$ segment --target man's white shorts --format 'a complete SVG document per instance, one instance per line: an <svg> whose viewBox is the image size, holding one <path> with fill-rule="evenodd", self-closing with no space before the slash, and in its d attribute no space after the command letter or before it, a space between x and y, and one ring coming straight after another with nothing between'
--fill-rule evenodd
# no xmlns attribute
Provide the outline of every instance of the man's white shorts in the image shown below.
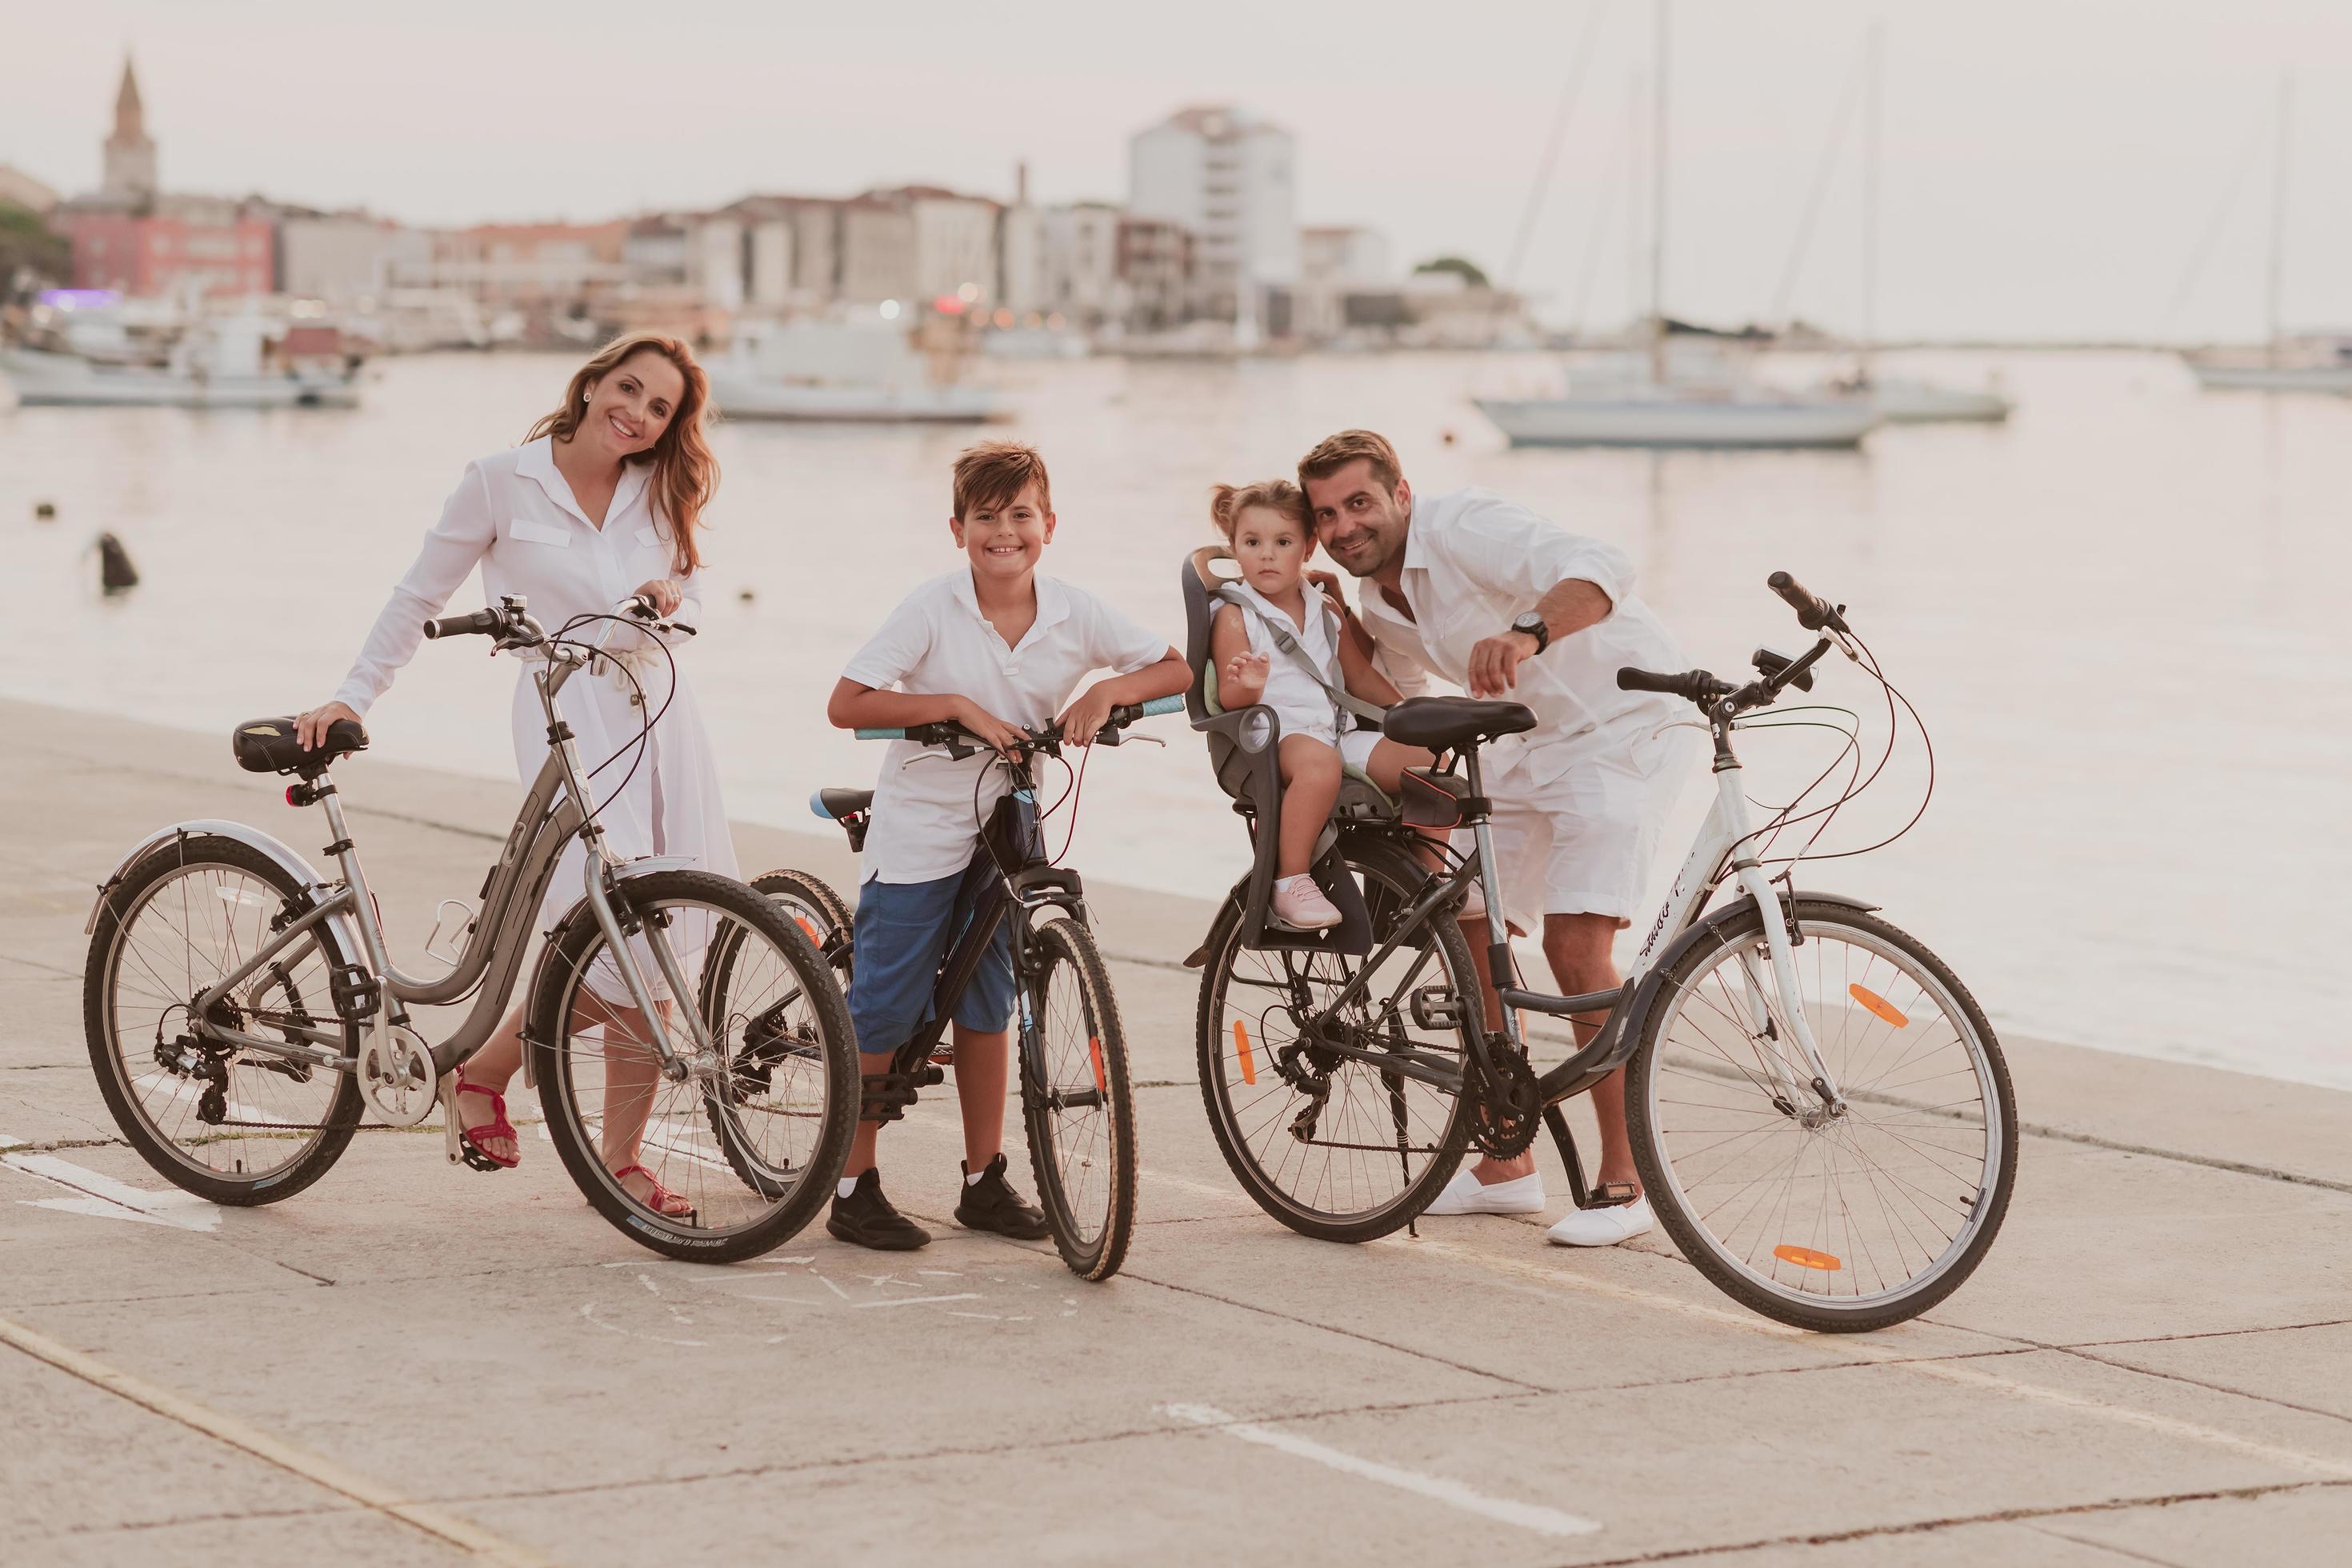
<svg viewBox="0 0 2352 1568"><path fill-rule="evenodd" d="M1511 920L1534 934L1544 914L1597 913L1613 918L1622 928L1631 922L1654 876L1664 822L1693 773L1695 731L1678 726L1656 736L1637 736L1552 773L1540 745L1501 754L1484 780L1493 805L1491 829L1506 903ZM1467 830L1454 834L1456 849L1466 854L1473 846Z"/></svg>

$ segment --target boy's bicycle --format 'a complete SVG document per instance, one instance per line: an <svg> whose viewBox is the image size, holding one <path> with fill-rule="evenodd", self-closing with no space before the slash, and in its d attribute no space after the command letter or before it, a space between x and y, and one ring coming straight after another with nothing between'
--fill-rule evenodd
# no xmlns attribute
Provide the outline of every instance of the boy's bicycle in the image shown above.
<svg viewBox="0 0 2352 1568"><path fill-rule="evenodd" d="M855 1131L858 1072L845 1003L824 960L775 905L743 884L666 858L616 861L596 820L600 804L557 700L563 685L591 664L636 679L602 646L620 626L663 627L641 596L546 633L512 595L497 608L427 622L427 636L487 635L502 649L539 662L534 677L551 747L473 906L453 899L465 935L445 974L415 976L395 967L329 766L369 743L360 724L338 720L320 749L302 750L286 718L238 725L233 751L245 770L294 775L288 804L322 807L341 878L329 881L274 836L233 821L186 821L149 835L109 875L91 910L85 994L87 1039L103 1098L131 1146L167 1180L215 1203L252 1206L295 1195L328 1172L372 1108L386 1124L415 1127L441 1107L452 1161L462 1157L450 1100L457 1070L495 1031L513 993L549 881L575 835L587 847L583 895L551 932L530 984L525 1062L558 1154L591 1205L628 1237L668 1257L719 1262L755 1256L796 1235L829 1197ZM692 1212L663 1213L631 1194L603 1154L616 1144ZM410 1006L466 1004L472 1006L447 1039L429 1044L412 1025ZM633 745L604 765L635 766L643 749ZM572 634L602 622L595 641Z"/></svg>
<svg viewBox="0 0 2352 1568"><path fill-rule="evenodd" d="M1079 875L1047 859L1037 824L1034 759L1058 755L1062 739L1055 726L1029 734L1010 755L995 758L1010 777L1011 791L983 826L982 850L997 875L983 880L937 976L926 1022L894 1053L889 1074L867 1084L865 1115L886 1121L900 1118L920 1088L940 1083L945 1074L934 1059L954 1012L1003 922L1010 921L1016 993L1015 1045L1024 1120L1039 1198L1061 1258L1081 1279L1107 1279L1121 1266L1133 1229L1136 1178L1135 1114L1124 1033L1106 965L1091 932ZM754 879L751 885L778 901L834 964L845 992L854 963L852 912L831 887L809 873L783 868ZM961 761L991 749L959 725L945 721L906 728L858 729L858 739L911 740ZM862 849L874 791L827 788L811 797L814 813L844 827L853 849ZM1095 743L1118 745L1128 726L1142 717L1181 710L1181 698L1116 707Z"/></svg>
<svg viewBox="0 0 2352 1568"><path fill-rule="evenodd" d="M1743 716L1769 707L1834 647L1885 682L1842 613L1780 573L1769 583L1819 641L1796 659L1759 649L1757 679L1737 685L1706 672L1619 671L1620 688L1685 697L1703 713L1712 741L1716 801L1620 989L1561 997L1514 985L1510 947L1498 929L1486 954L1503 1005L1503 1029L1485 1028L1478 971L1454 913L1475 880L1493 911L1503 910L1481 775L1479 744L1536 726L1520 703L1418 698L1387 711L1389 737L1460 758L1463 773L1412 772L1402 816L1341 817L1336 853L1362 885L1370 931L1360 944L1279 945L1254 936L1242 888L1226 902L1205 945L1197 1044L1204 1100L1214 1135L1239 1182L1268 1214L1306 1235L1364 1241L1404 1226L1443 1189L1471 1146L1500 1159L1523 1153L1547 1126L1559 1147L1579 1206L1631 1200L1632 1189L1590 1190L1559 1104L1625 1068L1627 1130L1646 1194L1684 1256L1722 1289L1762 1314L1819 1331L1861 1331L1917 1316L1957 1289L1981 1261L2001 1224L2013 1185L2018 1135L2010 1079L1991 1026L1944 963L1857 899L1796 889L1766 870L1760 838L1791 821L1790 810L1753 825L1732 740ZM1540 1077L1529 1066L1519 1010L1558 1017L1607 1011L1598 1033ZM1415 858L1413 825L1468 827L1476 851L1434 877ZM1727 879L1740 896L1701 915Z"/></svg>

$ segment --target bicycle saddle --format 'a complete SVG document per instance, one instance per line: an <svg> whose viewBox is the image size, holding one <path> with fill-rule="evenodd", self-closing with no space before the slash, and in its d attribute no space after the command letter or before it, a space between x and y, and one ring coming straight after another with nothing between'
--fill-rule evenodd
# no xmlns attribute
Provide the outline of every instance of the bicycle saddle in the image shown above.
<svg viewBox="0 0 2352 1568"><path fill-rule="evenodd" d="M1453 697L1412 698L1388 708L1382 728L1383 735L1402 743L1439 752L1459 749L1471 742L1533 730L1538 720L1523 703Z"/></svg>
<svg viewBox="0 0 2352 1568"><path fill-rule="evenodd" d="M828 787L818 790L812 803L819 808L821 814L838 821L864 813L870 807L875 792L871 790L854 790Z"/></svg>
<svg viewBox="0 0 2352 1568"><path fill-rule="evenodd" d="M236 727L232 738L234 756L242 769L257 773L299 773L305 780L313 779L340 757L368 748L370 739L361 724L352 720L337 720L330 728L324 748L305 751L297 742L293 717L274 717L246 721Z"/></svg>

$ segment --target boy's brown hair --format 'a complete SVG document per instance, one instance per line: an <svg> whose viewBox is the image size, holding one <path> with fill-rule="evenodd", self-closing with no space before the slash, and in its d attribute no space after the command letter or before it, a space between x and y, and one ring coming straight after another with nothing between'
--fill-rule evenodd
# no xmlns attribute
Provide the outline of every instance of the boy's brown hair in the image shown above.
<svg viewBox="0 0 2352 1568"><path fill-rule="evenodd" d="M1297 473L1302 489L1312 481L1327 479L1358 459L1368 460L1373 478L1392 496L1402 478L1402 468L1393 447L1382 436L1368 430L1349 428L1325 438L1299 461Z"/></svg>
<svg viewBox="0 0 2352 1568"><path fill-rule="evenodd" d="M1052 512L1049 480L1044 458L1033 446L1009 440L977 443L959 455L953 469L953 516L961 521L976 509L996 510L1011 503L1034 480L1044 510L1049 516Z"/></svg>
<svg viewBox="0 0 2352 1568"><path fill-rule="evenodd" d="M1277 479L1239 487L1221 483L1213 489L1211 514L1218 531L1231 543L1239 514L1249 507L1259 506L1269 508L1298 523L1312 538L1310 515L1303 490L1287 480Z"/></svg>

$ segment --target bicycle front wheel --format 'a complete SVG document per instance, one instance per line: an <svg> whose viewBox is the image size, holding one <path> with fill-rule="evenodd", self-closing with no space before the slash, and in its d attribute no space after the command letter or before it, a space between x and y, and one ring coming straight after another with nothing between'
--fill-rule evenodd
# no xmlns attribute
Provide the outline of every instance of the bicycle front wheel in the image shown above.
<svg viewBox="0 0 2352 1568"><path fill-rule="evenodd" d="M1059 919L1034 927L1030 937L1038 972L1027 993L1023 1032L1023 1099L1033 1170L1056 1247L1067 1266L1084 1279L1101 1280L1116 1273L1124 1260L1134 1226L1136 1172L1135 1113L1124 1033L1104 961L1090 931L1072 920Z"/></svg>
<svg viewBox="0 0 2352 1568"><path fill-rule="evenodd" d="M1642 1179L1664 1227L1694 1267L1744 1305L1784 1322L1821 1331L1865 1331L1915 1317L1951 1294L1980 1263L2002 1222L2013 1185L2018 1142L2012 1089L1993 1030L1958 977L1916 940L1866 912L1799 897L1793 911L1802 940L1793 952L1806 1018L1845 1106L1834 1113L1813 1089L1770 967L1760 915L1752 909L1692 949L1665 978L1629 1060L1626 1100L1630 1139Z"/></svg>
<svg viewBox="0 0 2352 1568"><path fill-rule="evenodd" d="M627 879L622 889L631 956L653 993L677 1068L662 1063L647 1017L630 1002L609 943L583 910L557 933L532 1003L531 1048L549 1132L573 1179L593 1205L632 1239L667 1257L719 1263L757 1256L797 1235L831 1196L855 1131L860 1079L845 1002L824 959L776 903L739 881L702 872L676 869ZM684 1006L672 997L654 948L664 943L693 993Z"/></svg>

